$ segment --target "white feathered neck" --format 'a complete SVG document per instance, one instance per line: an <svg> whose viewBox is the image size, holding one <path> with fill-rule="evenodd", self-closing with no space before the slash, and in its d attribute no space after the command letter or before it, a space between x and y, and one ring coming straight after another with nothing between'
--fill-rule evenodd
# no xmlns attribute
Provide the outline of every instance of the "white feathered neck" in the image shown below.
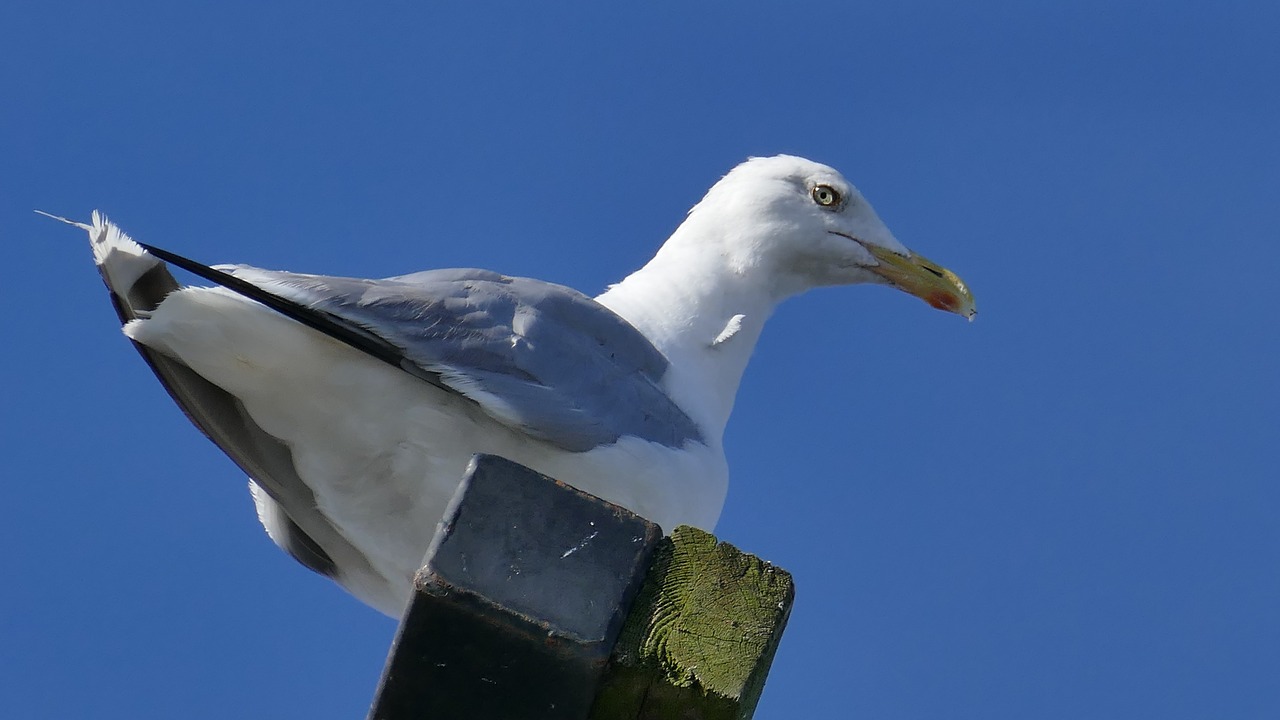
<svg viewBox="0 0 1280 720"><path fill-rule="evenodd" d="M664 382L670 394L705 431L709 440L719 446L745 368L766 321L781 300L804 289L775 271L769 249L785 229L759 207L750 212L723 201L735 197L733 192L721 192L726 177L701 202L648 263L596 299L639 329L672 363Z"/></svg>

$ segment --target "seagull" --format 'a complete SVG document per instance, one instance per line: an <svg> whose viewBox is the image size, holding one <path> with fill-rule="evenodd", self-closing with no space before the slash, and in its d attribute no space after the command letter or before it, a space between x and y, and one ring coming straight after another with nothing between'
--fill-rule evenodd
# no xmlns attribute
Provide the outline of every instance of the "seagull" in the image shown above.
<svg viewBox="0 0 1280 720"><path fill-rule="evenodd" d="M781 301L814 287L866 283L894 286L940 309L973 319L975 298L959 277L901 245L856 188L833 168L792 155L749 159L718 180L649 262L594 299L564 286L477 269L431 270L376 280L282 272L241 265L209 267L134 240L95 210L90 224L55 218L84 229L124 330L187 416L246 473L258 516L271 540L309 569L330 577L364 603L398 618L411 598L414 575L471 458L476 453L497 454L629 509L669 530L683 523L713 529L726 497L729 473L722 438L743 373L767 318ZM210 287L181 286L167 268L171 263L215 283Z"/></svg>

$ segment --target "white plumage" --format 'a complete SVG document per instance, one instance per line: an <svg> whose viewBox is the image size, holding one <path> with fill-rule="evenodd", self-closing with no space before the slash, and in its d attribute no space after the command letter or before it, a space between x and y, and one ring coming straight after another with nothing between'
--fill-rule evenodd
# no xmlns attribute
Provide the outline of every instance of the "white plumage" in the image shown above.
<svg viewBox="0 0 1280 720"><path fill-rule="evenodd" d="M326 313L404 354L409 373L224 287L173 289L160 260L96 213L88 229L97 263L120 305L125 334L138 343L187 412L247 470L260 519L274 541L313 568L332 576L360 599L387 614L398 615L410 596L412 577L468 461L475 452L498 454L631 509L669 529L681 523L713 528L729 486L722 437L744 369L765 321L780 300L814 286L866 282L894 284L945 309L972 316L972 297L955 276L912 254L893 237L859 193L833 169L799 158L781 156L747 161L718 182L648 264L592 301L557 286L460 270L457 277L431 274L379 281L357 281L235 268L224 270L309 312ZM466 328L433 328L424 337L409 319L466 317ZM190 398L220 392L235 399L210 410ZM261 434L288 449L283 453L262 449ZM170 361L197 374L193 380L181 368L164 375ZM466 314L440 314L461 302Z"/></svg>

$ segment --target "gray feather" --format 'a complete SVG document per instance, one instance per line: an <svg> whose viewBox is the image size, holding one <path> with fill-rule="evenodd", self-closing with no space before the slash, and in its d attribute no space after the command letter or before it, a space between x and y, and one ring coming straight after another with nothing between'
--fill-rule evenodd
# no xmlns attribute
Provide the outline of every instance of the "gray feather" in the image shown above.
<svg viewBox="0 0 1280 720"><path fill-rule="evenodd" d="M703 439L696 425L659 386L670 362L633 326L589 297L559 285L480 270L435 270L378 280L295 274L238 266L220 268L267 291L369 333L399 349L410 372L473 399L492 416L532 436L569 451L585 451L629 435L673 447Z"/></svg>

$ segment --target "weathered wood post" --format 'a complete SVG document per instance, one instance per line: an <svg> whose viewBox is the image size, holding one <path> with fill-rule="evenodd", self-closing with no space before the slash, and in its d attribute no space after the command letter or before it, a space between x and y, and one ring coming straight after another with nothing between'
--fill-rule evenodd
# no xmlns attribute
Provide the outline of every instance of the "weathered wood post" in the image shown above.
<svg viewBox="0 0 1280 720"><path fill-rule="evenodd" d="M401 623L369 716L370 720L560 720L614 720L751 718L787 618L794 592L789 574L693 528L680 527L667 539L653 522L502 458L479 455L473 461L444 518L415 581L416 594Z"/></svg>
<svg viewBox="0 0 1280 720"><path fill-rule="evenodd" d="M660 719L735 720L752 717L794 600L794 586L791 574L717 539L705 531L682 525L659 543L642 589L631 610L596 698L591 720L656 720Z"/></svg>

